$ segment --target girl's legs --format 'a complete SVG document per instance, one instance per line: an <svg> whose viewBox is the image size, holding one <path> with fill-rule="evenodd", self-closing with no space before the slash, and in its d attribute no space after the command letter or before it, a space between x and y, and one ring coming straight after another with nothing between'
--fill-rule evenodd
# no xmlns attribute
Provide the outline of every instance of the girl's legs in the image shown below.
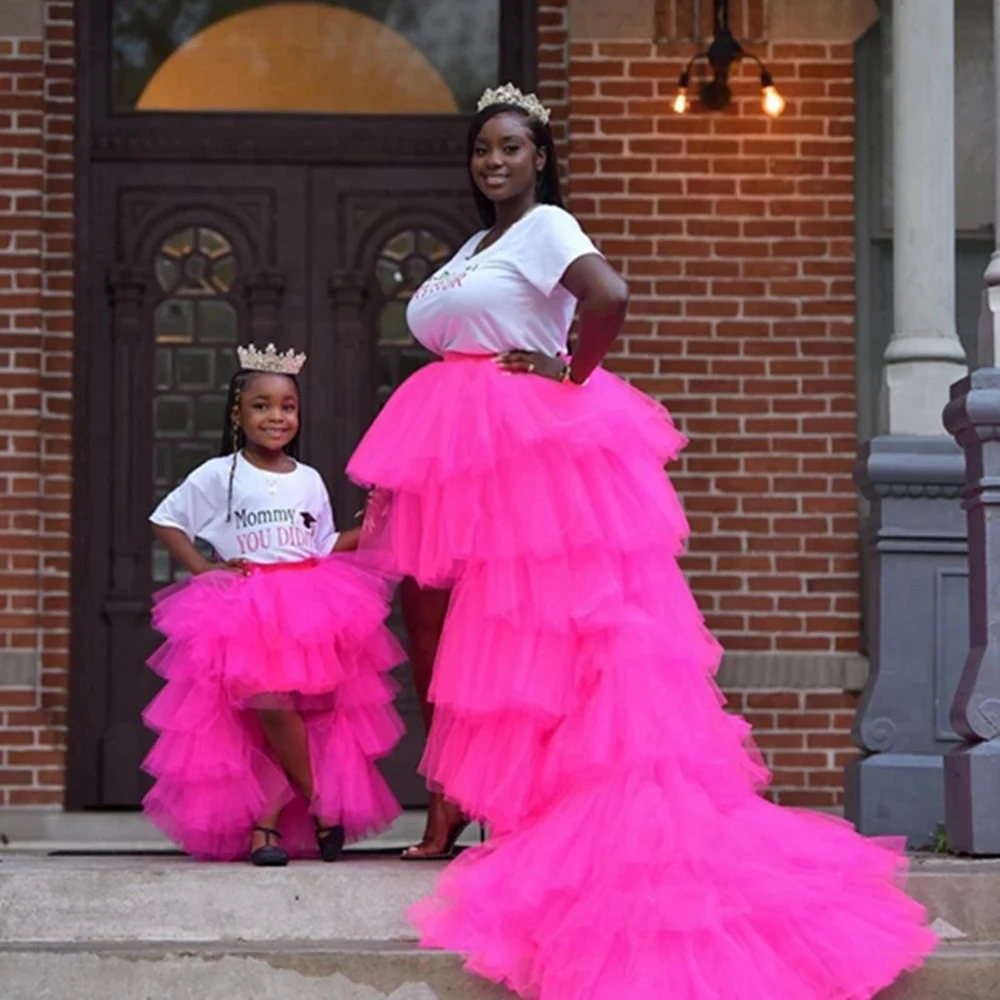
<svg viewBox="0 0 1000 1000"><path fill-rule="evenodd" d="M450 591L422 588L413 578L406 578L401 585L400 593L402 613L409 642L409 652L415 688L425 728L429 734L433 720L433 706L428 697L433 675L433 668L450 599ZM438 854L446 849L451 831L461 822L462 816L457 807L447 801L438 793L431 793L424 836L420 844L407 850L406 855L411 858Z"/></svg>
<svg viewBox="0 0 1000 1000"><path fill-rule="evenodd" d="M256 710L266 740L290 780L311 805L313 796L313 782L307 732L303 718L291 708L269 708Z"/></svg>
<svg viewBox="0 0 1000 1000"><path fill-rule="evenodd" d="M314 788L306 727L301 716L292 708L257 708L256 713L266 741L291 782L311 806ZM277 829L281 813L275 813L261 818L258 822L259 827ZM266 839L263 833L254 830L251 850L264 846Z"/></svg>

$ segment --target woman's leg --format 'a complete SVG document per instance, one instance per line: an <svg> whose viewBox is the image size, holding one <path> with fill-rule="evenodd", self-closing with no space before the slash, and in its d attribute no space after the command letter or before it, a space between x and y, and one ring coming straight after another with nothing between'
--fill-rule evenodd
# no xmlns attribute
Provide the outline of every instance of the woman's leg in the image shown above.
<svg viewBox="0 0 1000 1000"><path fill-rule="evenodd" d="M433 717L433 706L428 697L433 674L434 663L451 595L450 591L423 588L412 578L407 577L401 584L400 593L402 614L408 638L409 654L415 687L425 728L429 732Z"/></svg>
<svg viewBox="0 0 1000 1000"><path fill-rule="evenodd" d="M400 594L402 612L409 643L409 653L415 688L425 729L429 733L433 720L433 706L428 697L433 675L433 668L451 595L450 591L422 588L413 578L406 578L401 585ZM457 807L445 801L439 793L431 793L425 831L422 842L405 853L412 858L442 853L446 848L450 833L461 820L461 815Z"/></svg>

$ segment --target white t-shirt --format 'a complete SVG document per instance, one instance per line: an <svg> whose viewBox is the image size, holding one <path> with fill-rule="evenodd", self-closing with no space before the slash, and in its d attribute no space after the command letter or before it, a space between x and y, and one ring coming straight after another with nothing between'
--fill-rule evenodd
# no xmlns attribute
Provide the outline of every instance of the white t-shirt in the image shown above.
<svg viewBox="0 0 1000 1000"><path fill-rule="evenodd" d="M509 228L492 246L473 254L487 231L479 231L462 246L453 258L416 290L407 307L407 320L415 338L433 353L493 354L512 349L534 350L553 356L564 353L577 302L574 296L559 283L566 270L578 257L600 253L572 215L555 205L537 205Z"/></svg>
<svg viewBox="0 0 1000 1000"><path fill-rule="evenodd" d="M308 465L297 463L294 470L284 474L265 472L252 464L240 453L233 482L231 521L227 521L227 500L232 456L212 458L192 471L184 481L162 500L149 519L156 525L178 528L192 541L197 538L208 542L222 560L241 558L256 563L292 562L330 554L337 537L332 509L326 487L319 473Z"/></svg>

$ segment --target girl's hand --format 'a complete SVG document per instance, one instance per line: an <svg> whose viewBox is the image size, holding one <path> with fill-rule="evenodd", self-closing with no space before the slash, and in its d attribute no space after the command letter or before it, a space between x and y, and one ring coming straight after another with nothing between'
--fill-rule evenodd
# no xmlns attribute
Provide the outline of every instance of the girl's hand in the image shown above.
<svg viewBox="0 0 1000 1000"><path fill-rule="evenodd" d="M361 515L363 519L361 530L361 536L366 538L370 535L380 526L387 516L391 502L391 493L386 489L376 486L370 490L366 499L365 507Z"/></svg>
<svg viewBox="0 0 1000 1000"><path fill-rule="evenodd" d="M226 561L220 564L209 564L209 569L221 569L225 571L234 572L242 576L247 577L251 576L251 570L246 560L235 558Z"/></svg>
<svg viewBox="0 0 1000 1000"><path fill-rule="evenodd" d="M373 499L379 487L371 487L368 491L365 497L364 503L361 509L354 514L354 520L363 522L367 515L372 505Z"/></svg>
<svg viewBox="0 0 1000 1000"><path fill-rule="evenodd" d="M349 552L357 550L363 528L352 528L344 531L339 534L332 550L334 552Z"/></svg>
<svg viewBox="0 0 1000 1000"><path fill-rule="evenodd" d="M562 379L565 363L562 358L549 356L538 352L516 351L506 351L497 356L495 362L503 372L511 374L532 374L558 381Z"/></svg>

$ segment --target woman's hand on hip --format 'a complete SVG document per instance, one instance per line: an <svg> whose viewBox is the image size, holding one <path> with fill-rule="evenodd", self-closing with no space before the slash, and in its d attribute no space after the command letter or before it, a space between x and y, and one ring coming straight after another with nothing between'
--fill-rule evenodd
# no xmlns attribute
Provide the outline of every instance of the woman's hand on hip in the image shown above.
<svg viewBox="0 0 1000 1000"><path fill-rule="evenodd" d="M495 362L502 371L509 374L532 374L558 381L562 379L565 367L565 361L559 357L551 357L539 352L533 352L513 350L501 353L496 357Z"/></svg>

